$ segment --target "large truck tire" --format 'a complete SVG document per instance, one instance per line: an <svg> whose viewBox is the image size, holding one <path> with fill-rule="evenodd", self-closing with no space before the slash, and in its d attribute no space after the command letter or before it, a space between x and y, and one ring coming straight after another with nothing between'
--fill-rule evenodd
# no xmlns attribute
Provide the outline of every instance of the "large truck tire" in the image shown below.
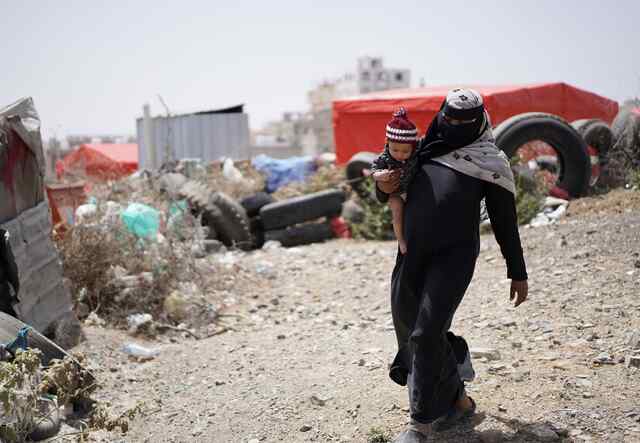
<svg viewBox="0 0 640 443"><path fill-rule="evenodd" d="M227 247L236 247L243 250L249 250L253 248L253 240L250 230L249 219L245 210L235 199L221 192L216 192L211 197L210 203L220 210L211 221L218 235L218 239Z"/></svg>
<svg viewBox="0 0 640 443"><path fill-rule="evenodd" d="M617 143L622 135L629 135L629 131L628 127L630 122L632 123L634 119L640 120L640 101L632 101L621 106L618 113L612 123L611 128L613 135L613 142Z"/></svg>
<svg viewBox="0 0 640 443"><path fill-rule="evenodd" d="M582 137L588 146L591 146L598 151L598 155L601 159L605 159L613 143L613 133L609 126L603 121L599 119L581 119L571 123L571 125Z"/></svg>
<svg viewBox="0 0 640 443"><path fill-rule="evenodd" d="M501 149L510 157L516 154L518 148L529 142L536 141L543 141L553 148L557 154L560 165L558 175L557 186L566 192L571 197L579 197L585 194L588 188L591 174L590 161L587 151L587 145L578 132L564 120L557 116L545 113L525 113L511 117L500 124L494 131L497 146Z"/></svg>
<svg viewBox="0 0 640 443"><path fill-rule="evenodd" d="M250 229L254 240L254 244L257 249L262 248L265 242L265 233L261 218L258 216L250 218Z"/></svg>
<svg viewBox="0 0 640 443"><path fill-rule="evenodd" d="M265 192L259 192L241 200L240 203L246 211L248 217L254 217L258 215L261 208L266 205L275 202L275 199L269 194Z"/></svg>
<svg viewBox="0 0 640 443"><path fill-rule="evenodd" d="M607 165L609 151L613 143L613 134L606 122L598 119L583 119L572 122L572 127L580 134L587 145L590 159L591 171L590 186L592 187L596 185L603 169Z"/></svg>
<svg viewBox="0 0 640 443"><path fill-rule="evenodd" d="M359 196L365 198L369 196L366 190L362 185L363 182L366 178L364 171L371 169L373 161L377 158L378 154L371 152L363 151L354 155L347 163L345 171L346 177L350 182L351 187Z"/></svg>
<svg viewBox="0 0 640 443"><path fill-rule="evenodd" d="M289 227L284 229L265 231L265 241L278 241L285 247L291 247L321 242L328 240L334 237L333 231L328 223L308 223L302 225Z"/></svg>
<svg viewBox="0 0 640 443"><path fill-rule="evenodd" d="M42 354L41 359L43 366L49 366L51 359L62 359L68 355L61 347L41 334L32 327L27 334L27 347L34 348L40 350ZM16 339L19 331L24 327L30 327L27 324L4 312L0 312L0 343L6 345L12 342Z"/></svg>
<svg viewBox="0 0 640 443"><path fill-rule="evenodd" d="M340 190L326 190L289 199L277 202L264 206L260 210L260 217L265 231L280 229L317 219L323 217L331 217L340 215L342 210L342 205L345 200L345 193Z"/></svg>
<svg viewBox="0 0 640 443"><path fill-rule="evenodd" d="M187 201L194 216L201 216L202 225L208 228L207 239L216 240L218 236L212 221L222 216L219 209L210 203L210 196L211 192L204 184L193 181L189 181L180 189L180 193Z"/></svg>
<svg viewBox="0 0 640 443"><path fill-rule="evenodd" d="M187 200L193 211L202 216L202 224L209 228L208 239L219 239L226 247L234 247L245 250L253 249L253 239L250 232L249 219L243 207L231 197L221 192L212 192L206 185L192 181L185 184L181 189L181 193Z"/></svg>

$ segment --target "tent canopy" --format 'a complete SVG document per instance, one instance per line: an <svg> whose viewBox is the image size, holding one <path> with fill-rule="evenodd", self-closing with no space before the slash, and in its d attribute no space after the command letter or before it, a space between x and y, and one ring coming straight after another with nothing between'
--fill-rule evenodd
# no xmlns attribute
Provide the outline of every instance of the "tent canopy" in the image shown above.
<svg viewBox="0 0 640 443"><path fill-rule="evenodd" d="M346 162L356 153L362 151L378 152L382 150L385 138L385 126L396 109L401 106L407 109L409 118L417 125L420 132L424 134L429 123L437 113L448 91L456 87L468 87L476 90L483 95L486 106L494 126L514 115L527 112L544 112L557 115L570 122L581 118L598 118L610 123L618 112L618 103L614 101L590 92L582 90L564 83L546 83L542 84L486 86L488 85L438 86L424 88L400 89L376 92L339 100L333 101L333 123L335 139L337 163L342 164Z"/></svg>
<svg viewBox="0 0 640 443"><path fill-rule="evenodd" d="M58 176L69 175L77 177L85 177L93 179L102 180L117 179L135 172L138 168L138 148L137 144L83 144L56 164L56 171Z"/></svg>

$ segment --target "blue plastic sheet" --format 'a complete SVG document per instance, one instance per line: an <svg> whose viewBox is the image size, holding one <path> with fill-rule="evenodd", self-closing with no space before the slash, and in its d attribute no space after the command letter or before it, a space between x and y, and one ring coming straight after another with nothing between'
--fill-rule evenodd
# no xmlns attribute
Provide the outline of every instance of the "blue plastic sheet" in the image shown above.
<svg viewBox="0 0 640 443"><path fill-rule="evenodd" d="M262 154L255 157L252 161L253 166L259 171L265 173L266 177L266 191L270 193L274 192L279 188L289 183L304 181L316 170L316 166L312 156L291 157L286 159L276 159Z"/></svg>
<svg viewBox="0 0 640 443"><path fill-rule="evenodd" d="M155 209L146 205L138 203L131 203L121 214L121 218L124 224L130 232L140 238L155 240L159 231L160 223L160 213Z"/></svg>

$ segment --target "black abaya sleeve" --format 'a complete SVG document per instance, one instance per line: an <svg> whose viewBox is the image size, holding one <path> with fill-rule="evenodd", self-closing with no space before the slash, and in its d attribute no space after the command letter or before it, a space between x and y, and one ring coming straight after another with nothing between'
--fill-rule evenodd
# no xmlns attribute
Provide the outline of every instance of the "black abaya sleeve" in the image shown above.
<svg viewBox="0 0 640 443"><path fill-rule="evenodd" d="M524 260L518 228L516 208L514 195L509 191L498 185L485 182L485 197L487 210L495 237L500 247L502 254L506 261L508 278L519 281L527 279L526 265Z"/></svg>

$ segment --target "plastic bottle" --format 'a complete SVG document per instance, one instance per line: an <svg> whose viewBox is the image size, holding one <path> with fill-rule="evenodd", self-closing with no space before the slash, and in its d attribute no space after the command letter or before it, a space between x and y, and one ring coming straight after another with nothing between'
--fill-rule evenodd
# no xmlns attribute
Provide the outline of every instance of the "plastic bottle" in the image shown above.
<svg viewBox="0 0 640 443"><path fill-rule="evenodd" d="M135 357L139 359L152 359L158 355L159 355L160 351L156 349L150 349L135 343L127 343L122 347L123 352L131 356Z"/></svg>

